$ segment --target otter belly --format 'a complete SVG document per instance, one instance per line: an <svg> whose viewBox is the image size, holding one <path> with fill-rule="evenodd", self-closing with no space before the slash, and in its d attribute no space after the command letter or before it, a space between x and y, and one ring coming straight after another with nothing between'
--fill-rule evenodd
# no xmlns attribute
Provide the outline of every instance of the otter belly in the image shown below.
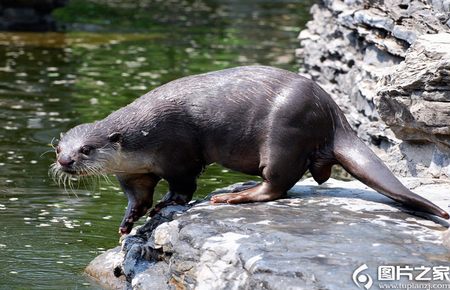
<svg viewBox="0 0 450 290"><path fill-rule="evenodd" d="M203 157L206 164L217 163L229 169L252 175L260 175L259 167L260 165L260 143L256 134L247 135L243 131L236 128L225 130L215 130L210 127L204 139L203 137Z"/></svg>
<svg viewBox="0 0 450 290"><path fill-rule="evenodd" d="M214 157L213 161L229 169L251 175L260 175L261 173L259 169L260 165L260 153L257 146L241 147L237 143L237 146L226 146L226 148L219 148ZM228 149L230 150L223 150Z"/></svg>

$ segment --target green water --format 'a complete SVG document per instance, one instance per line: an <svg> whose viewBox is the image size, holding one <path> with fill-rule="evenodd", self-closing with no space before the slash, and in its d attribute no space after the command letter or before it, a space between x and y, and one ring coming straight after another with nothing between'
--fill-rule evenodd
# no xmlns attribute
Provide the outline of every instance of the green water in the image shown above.
<svg viewBox="0 0 450 290"><path fill-rule="evenodd" d="M307 20L310 1L281 0L277 1L109 1L115 5L106 5L107 1L86 2L73 0L70 5L55 12L55 16L68 30L64 33L0 33L0 281L0 289L99 289L96 285L82 275L84 267L99 253L118 244L117 230L126 204L126 199L114 179L81 186L72 191L59 188L48 176L47 171L54 158L50 144L59 134L78 124L100 119L131 101L152 88L182 76L246 64L267 64L295 71L299 67L294 58L294 51L297 46L296 35ZM216 188L252 178L212 165L200 179L197 196L203 196ZM162 182L154 199L160 198L167 188Z"/></svg>

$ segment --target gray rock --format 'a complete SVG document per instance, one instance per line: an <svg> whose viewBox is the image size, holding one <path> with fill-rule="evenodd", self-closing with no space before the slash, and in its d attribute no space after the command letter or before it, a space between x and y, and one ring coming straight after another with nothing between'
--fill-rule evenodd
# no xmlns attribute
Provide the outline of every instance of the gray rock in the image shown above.
<svg viewBox="0 0 450 290"><path fill-rule="evenodd" d="M304 65L300 70L301 74L308 75L322 85L344 111L350 123L364 141L371 146L396 173L405 176L450 178L450 168L443 161L444 168L433 162L433 156L450 155L447 145L449 141L448 120L450 91L447 86L450 82L448 68L448 55L443 51L450 51L445 37L427 35L449 33L450 15L447 9L449 0L438 0L426 2L415 0L355 1L323 0L310 9L313 19L307 23L307 28L299 34L301 49L297 55ZM425 156L417 154L430 154Z"/></svg>
<svg viewBox="0 0 450 290"><path fill-rule="evenodd" d="M384 68L384 67L393 65L398 64L402 61L402 59L393 55L389 53L384 50L378 48L377 45L373 44L374 45L369 45L366 49L363 59L364 64L369 65L371 65Z"/></svg>
<svg viewBox="0 0 450 290"><path fill-rule="evenodd" d="M448 12L446 13L450 12L450 1L448 0L432 0L431 3L432 1L433 10L437 11Z"/></svg>
<svg viewBox="0 0 450 290"><path fill-rule="evenodd" d="M120 247L115 248L111 249L102 254L98 256L92 261L88 265L85 270L86 274L99 284L108 289L123 289L126 285L125 276L118 278L114 275L114 271L116 267L121 266L124 257Z"/></svg>
<svg viewBox="0 0 450 290"><path fill-rule="evenodd" d="M400 25L395 25L392 30L392 35L397 38L403 40L407 41L410 44L414 43L417 38L417 34L414 30L410 30Z"/></svg>
<svg viewBox="0 0 450 290"><path fill-rule="evenodd" d="M357 181L347 182L332 180L319 187L311 178L299 183L290 190L288 198L270 202L238 205L211 205L206 201L194 205L183 213L170 207L161 215L174 219L163 223L150 221L133 236L128 236L125 241L123 265L134 259L136 264L134 277L128 277L130 289L334 289L356 289L352 279L352 272L365 263L368 267L367 273L376 279L377 267L381 265L409 265L413 267L450 265L448 258L450 250L444 246L448 244L448 223L438 218L425 215L428 219L413 215L391 200L369 189ZM406 185L443 207L448 208L450 197L447 192L450 184L441 181L422 179L407 179ZM160 258L154 259L145 254L148 249L161 252ZM136 247L143 249L140 257L130 250ZM232 186L221 192L233 190Z"/></svg>
<svg viewBox="0 0 450 290"><path fill-rule="evenodd" d="M392 30L394 26L394 21L390 18L386 16L381 15L376 11L378 10L359 10L354 13L354 22L358 24L363 24L376 28L381 28L387 31L392 31Z"/></svg>
<svg viewBox="0 0 450 290"><path fill-rule="evenodd" d="M447 230L443 235L443 243L446 247L450 249L450 230Z"/></svg>
<svg viewBox="0 0 450 290"><path fill-rule="evenodd" d="M425 141L434 143L443 151L450 152L450 105L448 97L450 92L450 34L445 32L440 34L426 35L421 36L410 49L405 61L396 66L385 74L381 79L378 93L381 97L379 103L378 111L381 117L400 139L408 141ZM426 97L421 97L424 92Z"/></svg>
<svg viewBox="0 0 450 290"><path fill-rule="evenodd" d="M160 263L156 264L151 264L148 268L141 272L136 275L132 281L131 288L136 290L159 289L164 289L168 288L168 282L169 278L168 273L168 264L164 263ZM123 290L126 287L122 287Z"/></svg>

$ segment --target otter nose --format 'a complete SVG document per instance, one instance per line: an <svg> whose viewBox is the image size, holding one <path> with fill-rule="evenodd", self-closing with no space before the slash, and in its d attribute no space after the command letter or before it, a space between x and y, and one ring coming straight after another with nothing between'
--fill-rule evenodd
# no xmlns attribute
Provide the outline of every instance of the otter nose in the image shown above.
<svg viewBox="0 0 450 290"><path fill-rule="evenodd" d="M61 166L66 167L71 167L75 161L71 158L68 156L61 156L58 158L58 162Z"/></svg>

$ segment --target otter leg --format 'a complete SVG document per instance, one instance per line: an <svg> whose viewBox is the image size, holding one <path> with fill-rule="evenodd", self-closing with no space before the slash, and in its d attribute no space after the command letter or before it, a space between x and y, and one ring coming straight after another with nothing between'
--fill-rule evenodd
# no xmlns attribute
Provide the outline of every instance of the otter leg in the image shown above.
<svg viewBox="0 0 450 290"><path fill-rule="evenodd" d="M274 190L269 182L263 181L262 183L249 189L244 190L240 192L236 192L214 195L216 196L211 197L211 203L226 203L233 204L254 202L263 201L269 201L274 200L280 198L285 195L286 191Z"/></svg>
<svg viewBox="0 0 450 290"><path fill-rule="evenodd" d="M240 192L241 192L248 189L253 188L261 184L260 182L252 181L248 181L239 186L235 187L232 191L233 193Z"/></svg>
<svg viewBox="0 0 450 290"><path fill-rule="evenodd" d="M122 188L128 199L128 205L123 219L118 232L122 235L130 232L135 222L147 212L152 205L154 189L160 179L160 178L152 174L135 174L131 175L118 175L117 178Z"/></svg>
<svg viewBox="0 0 450 290"><path fill-rule="evenodd" d="M307 163L305 158L300 158L300 154L294 154L298 151L289 152L290 151L280 150L276 156L270 156L273 158L268 158L269 161L262 171L263 182L255 187L236 193L217 194L211 198L211 203L226 203L233 204L274 200L286 195L286 193L301 177L307 169ZM299 156L297 159L295 155Z"/></svg>
<svg viewBox="0 0 450 290"><path fill-rule="evenodd" d="M169 190L163 198L155 206L150 212L149 216L153 216L157 213L163 208L169 205L183 205L187 203L191 200L194 193L197 187L196 180L196 175L195 177L169 178L167 180L169 183Z"/></svg>

